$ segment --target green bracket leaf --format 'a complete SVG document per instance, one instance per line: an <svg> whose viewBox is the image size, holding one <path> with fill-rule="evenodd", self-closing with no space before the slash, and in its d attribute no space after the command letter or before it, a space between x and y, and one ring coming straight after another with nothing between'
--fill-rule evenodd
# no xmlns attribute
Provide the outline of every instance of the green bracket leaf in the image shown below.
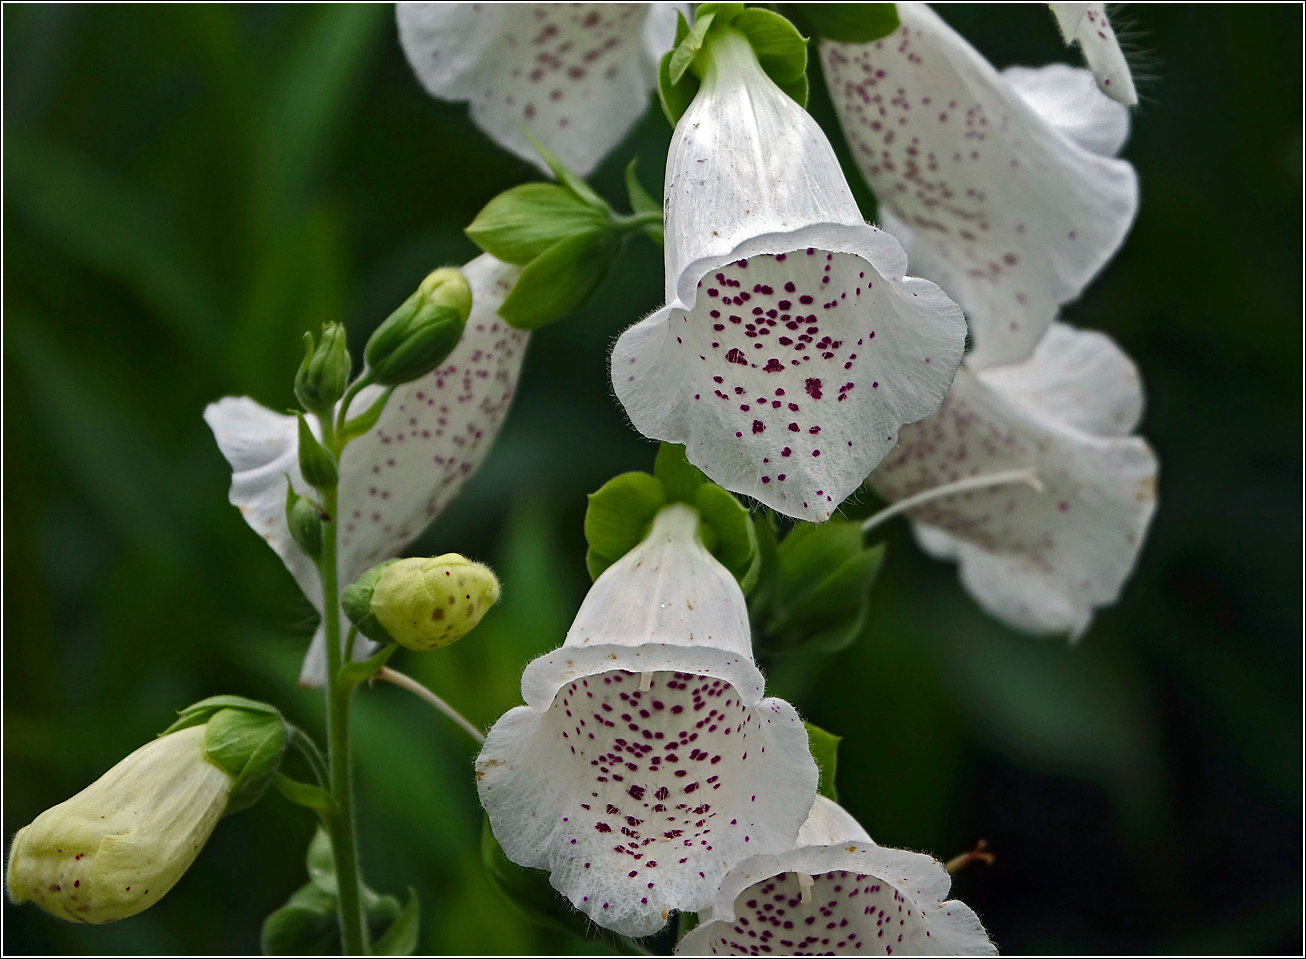
<svg viewBox="0 0 1306 959"><path fill-rule="evenodd" d="M375 955L402 956L412 955L416 951L419 929L420 905L415 888L410 885L408 899L402 911L382 936L373 944L371 952Z"/></svg>
<svg viewBox="0 0 1306 959"><path fill-rule="evenodd" d="M617 256L621 244L612 228L606 227L575 235L557 242L526 266L499 310L499 314L515 329L533 330L560 319L580 305L596 288Z"/></svg>
<svg viewBox="0 0 1306 959"><path fill-rule="evenodd" d="M481 249L507 263L526 265L561 240L573 235L601 229L607 225L608 217L604 211L578 198L573 191L561 185L549 183L528 183L507 190L494 197L463 232Z"/></svg>
<svg viewBox="0 0 1306 959"><path fill-rule="evenodd" d="M341 667L339 674L339 681L342 689L351 688L370 678L384 666L390 657L394 654L398 647L393 645L388 645L383 647L366 660L348 663Z"/></svg>
<svg viewBox="0 0 1306 959"><path fill-rule="evenodd" d="M669 67L669 77L672 84L677 84L685 74L702 47L708 32L715 18L715 12L701 13L686 37L673 49Z"/></svg>
<svg viewBox="0 0 1306 959"><path fill-rule="evenodd" d="M636 546L648 532L652 520L667 501L663 484L647 473L629 472L615 477L589 496L584 528L589 548L587 564L594 579L605 569Z"/></svg>
<svg viewBox="0 0 1306 959"><path fill-rule="evenodd" d="M812 33L824 39L852 43L866 43L881 39L896 30L900 24L895 3L802 3L785 5L785 12L790 14Z"/></svg>
<svg viewBox="0 0 1306 959"><path fill-rule="evenodd" d="M590 187L582 179L563 164L561 160L531 134L524 133L536 150L545 161L561 185L580 201L603 213L605 217L611 213L609 205Z"/></svg>
<svg viewBox="0 0 1306 959"><path fill-rule="evenodd" d="M830 733L811 723L805 723L809 741L809 747L819 771L818 791L820 795L837 802L837 792L835 784L837 765L837 749L842 737Z"/></svg>
<svg viewBox="0 0 1306 959"><path fill-rule="evenodd" d="M273 779L273 784L282 795L293 803L311 809L326 819L334 813L334 806L328 793L320 787L298 781L278 772Z"/></svg>
<svg viewBox="0 0 1306 959"><path fill-rule="evenodd" d="M709 481L705 474L689 462L683 445L667 443L661 443L655 462L654 474L662 483L666 491L668 501L680 501L693 504L698 487Z"/></svg>

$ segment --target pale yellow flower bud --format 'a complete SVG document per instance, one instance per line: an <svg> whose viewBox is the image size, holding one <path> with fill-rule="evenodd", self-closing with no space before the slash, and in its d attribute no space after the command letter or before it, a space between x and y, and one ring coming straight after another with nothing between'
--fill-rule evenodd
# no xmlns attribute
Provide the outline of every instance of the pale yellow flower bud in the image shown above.
<svg viewBox="0 0 1306 959"><path fill-rule="evenodd" d="M206 726L198 725L160 737L135 750L82 792L46 811L17 833L10 851L6 877L9 896L15 902L33 901L47 912L69 921L103 923L137 914L157 902L185 873L226 810L234 778L205 758Z"/></svg>
<svg viewBox="0 0 1306 959"><path fill-rule="evenodd" d="M453 643L473 629L498 598L500 591L498 580L487 566L469 560L459 554L451 553L431 558L411 558L394 561L385 567L376 583L370 599L370 609L378 622L398 644L416 650L434 649Z"/></svg>

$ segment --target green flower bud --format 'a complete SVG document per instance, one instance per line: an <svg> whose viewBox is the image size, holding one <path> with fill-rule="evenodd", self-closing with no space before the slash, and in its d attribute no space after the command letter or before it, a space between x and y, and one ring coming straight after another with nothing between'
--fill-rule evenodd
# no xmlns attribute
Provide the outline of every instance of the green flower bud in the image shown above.
<svg viewBox="0 0 1306 959"><path fill-rule="evenodd" d="M288 482L287 491L286 517L289 530L294 541L308 556L316 561L321 559L322 552L322 521L317 507L308 499L297 494Z"/></svg>
<svg viewBox="0 0 1306 959"><path fill-rule="evenodd" d="M338 470L333 457L321 444L313 434L307 423L303 414L298 414L298 447L300 471L306 481L316 489L325 490L335 487L338 481Z"/></svg>
<svg viewBox="0 0 1306 959"><path fill-rule="evenodd" d="M329 412L342 397L349 383L352 363L347 347L345 329L341 324L333 323L323 325L320 343L315 348L311 332L304 334L305 356L295 378L294 389L297 397L306 409L322 414Z"/></svg>
<svg viewBox="0 0 1306 959"><path fill-rule="evenodd" d="M499 597L499 583L491 569L457 554L452 553L432 558L410 558L390 561L370 570L345 592L342 603L346 613L364 635L378 642L391 642L415 650L430 650L451 644L472 630Z"/></svg>
<svg viewBox="0 0 1306 959"><path fill-rule="evenodd" d="M424 376L444 360L458 343L472 306L472 294L468 282L457 269L443 268L434 271L425 278L416 292L386 319L370 338L365 350L365 357L371 382L387 386L403 384Z"/></svg>

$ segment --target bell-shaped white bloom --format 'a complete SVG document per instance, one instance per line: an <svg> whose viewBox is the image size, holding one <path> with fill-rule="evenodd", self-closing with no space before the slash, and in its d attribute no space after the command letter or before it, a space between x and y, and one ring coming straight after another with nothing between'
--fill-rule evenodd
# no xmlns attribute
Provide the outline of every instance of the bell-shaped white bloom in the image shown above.
<svg viewBox="0 0 1306 959"><path fill-rule="evenodd" d="M878 846L844 809L819 795L800 835L797 849L746 859L726 876L711 907L700 914L700 924L680 941L675 952L682 955L997 955L975 912L959 901L946 899L952 881L941 863L926 855Z"/></svg>
<svg viewBox="0 0 1306 959"><path fill-rule="evenodd" d="M1138 205L1137 177L1129 163L1112 157L1129 131L1127 110L1098 93L1088 72L1057 64L1040 70L1014 69L1001 75L971 46L922 3L899 3L900 28L884 39L865 44L821 43L821 55L829 90L854 157L878 197L881 221L906 247L913 271L935 280L962 305L970 325L974 361L986 365L1026 359L1063 304L1075 298L1117 250L1132 224Z"/></svg>
<svg viewBox="0 0 1306 959"><path fill-rule="evenodd" d="M933 413L948 390L963 348L965 328L959 308L932 282L904 276L907 260L897 240L864 222L826 137L814 120L764 73L744 35L730 31L712 41L711 58L697 96L677 125L668 157L665 199L665 307L623 333L612 356L612 385L636 428L649 437L686 445L688 458L718 484L757 499L778 511L808 520L824 520L893 446L900 426Z"/></svg>
<svg viewBox="0 0 1306 959"><path fill-rule="evenodd" d="M919 544L932 555L958 561L963 585L988 613L1016 628L1037 633L1068 632L1077 638L1088 627L1094 608L1114 601L1134 566L1156 504L1157 458L1144 440L1131 435L1143 413L1143 395L1136 366L1107 336L1054 323L1029 361L1009 366L974 369L969 362L959 372L951 394L937 414L902 431L899 448L868 478L875 491L893 501L969 477L1031 467L1043 485L1042 492L1016 484L995 486L938 499L910 510Z"/></svg>
<svg viewBox="0 0 1306 959"><path fill-rule="evenodd" d="M395 388L374 428L345 447L339 470L338 578L341 590L376 562L395 555L445 508L484 459L506 414L517 383L528 334L511 328L496 313L520 270L484 254L461 268L473 291L473 307L460 341L442 365L422 378ZM299 473L296 418L271 411L247 397L227 397L207 407L204 416L234 472L229 499L282 559L307 597L321 612L322 587L315 563L293 542L285 517L287 475L300 494L318 498ZM325 680L325 630L320 627L305 662L301 683L320 686ZM360 415L382 393L380 387L367 387L352 401L350 415ZM355 656L366 657L375 646L360 637Z"/></svg>
<svg viewBox="0 0 1306 959"><path fill-rule="evenodd" d="M597 923L627 936L647 935L662 927L672 909L694 910L709 904L719 881L734 864L756 852L774 852L791 847L816 793L817 775L802 722L788 702L763 697L763 677L753 662L746 602L734 577L701 545L697 511L674 503L659 513L647 538L601 575L587 595L562 647L528 664L521 683L525 705L510 710L493 726L476 764L479 795L501 847L513 862L550 871L552 885Z"/></svg>
<svg viewBox="0 0 1306 959"><path fill-rule="evenodd" d="M205 757L206 726L194 726L153 740L127 756L85 790L46 811L16 834L9 855L6 877L8 893L14 902L32 901L54 916L74 922L104 923L134 915L154 904L173 887L193 862L227 808L233 777Z"/></svg>
<svg viewBox="0 0 1306 959"><path fill-rule="evenodd" d="M586 175L624 136L649 106L660 58L673 44L678 4L644 3L518 3L514 4L398 3L396 9L400 41L409 62L427 91L440 99L469 102L472 120L497 143L546 172L550 172L526 135L533 135L579 175Z"/></svg>
<svg viewBox="0 0 1306 959"><path fill-rule="evenodd" d="M1136 105L1138 100L1130 69L1106 14L1105 3L1049 3L1066 44L1078 43L1100 90L1109 97L1127 106Z"/></svg>

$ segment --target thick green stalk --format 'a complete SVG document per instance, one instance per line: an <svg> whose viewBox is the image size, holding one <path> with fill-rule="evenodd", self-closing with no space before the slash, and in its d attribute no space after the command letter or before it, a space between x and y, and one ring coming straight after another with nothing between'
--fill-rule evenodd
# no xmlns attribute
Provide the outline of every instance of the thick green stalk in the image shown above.
<svg viewBox="0 0 1306 959"><path fill-rule="evenodd" d="M328 518L323 524L323 553L320 567L323 584L326 625L327 669L326 700L330 791L334 806L330 829L338 887L338 906L343 950L346 955L363 955L367 953L367 940L361 905L360 888L361 884L354 824L349 719L350 700L353 686L340 683L342 660L336 554L336 517L339 493L334 488L325 495L325 508Z"/></svg>

